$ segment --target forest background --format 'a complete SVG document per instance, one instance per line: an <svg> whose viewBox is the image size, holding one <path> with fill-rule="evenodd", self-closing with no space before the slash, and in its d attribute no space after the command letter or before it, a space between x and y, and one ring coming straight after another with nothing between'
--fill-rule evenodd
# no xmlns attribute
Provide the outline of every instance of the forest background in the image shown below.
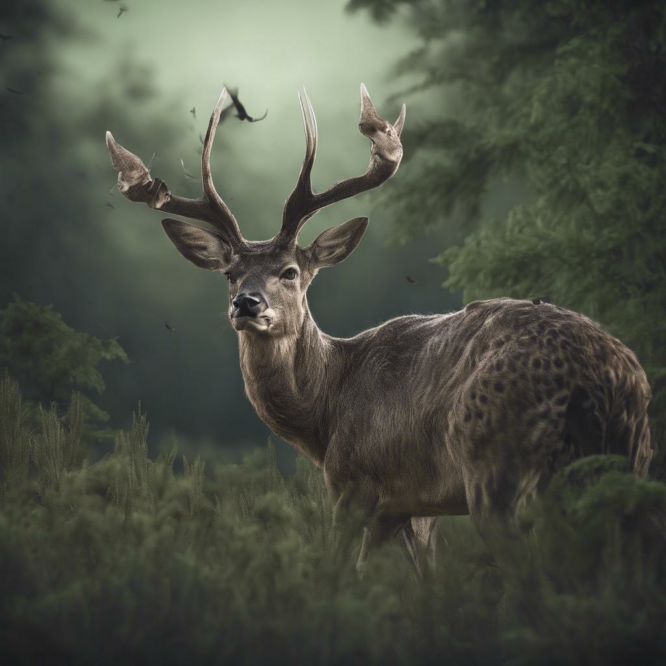
<svg viewBox="0 0 666 666"><path fill-rule="evenodd" d="M88 660L103 645L109 660L135 649L176 657L218 648L220 659L292 646L291 658L337 663L349 658L386 663L444 654L469 663L618 663L664 657L664 543L654 537L653 510L666 511L666 344L666 188L662 185L666 155L666 12L662 3L624 0L382 0L258 2L99 2L23 0L0 8L0 199L0 364L22 388L5 379L0 390L0 462L4 481L0 536L5 597L0 631L13 657L37 636L71 664L73 646ZM108 129L179 194L196 197L200 139L222 85L237 86L250 114L267 118L253 125L228 116L218 133L212 161L217 186L250 240L275 234L284 200L295 183L305 147L295 93L304 83L315 108L321 139L313 180L315 191L364 170L369 146L356 130L359 82L365 82L381 115L392 120L406 102L405 157L398 174L377 193L354 198L318 214L300 235L305 244L327 227L361 214L371 217L367 237L345 265L321 273L308 294L315 319L328 334L347 336L401 314L451 311L474 299L501 296L540 298L589 315L635 350L652 383L653 482L628 478L619 459L589 461L565 474L526 523L542 527L522 572L492 569L467 520L441 521L448 557L430 597L411 592L410 574L386 560L362 585L328 559L330 507L318 476L282 441L229 466L266 441L268 434L243 394L235 334L226 320L226 283L182 260L159 228L159 214L120 197L102 137ZM183 608L200 608L196 624L181 615ZM219 618L235 641L220 644ZM150 440L144 415L132 412L139 402L151 418ZM306 640L324 627L327 639L314 645ZM165 613L146 619L157 598ZM87 630L90 644L76 642ZM184 475L173 477L174 460Z"/></svg>
<svg viewBox="0 0 666 666"><path fill-rule="evenodd" d="M406 102L405 159L398 174L376 194L364 195L320 212L303 230L300 241L307 244L324 229L356 215L368 214L372 221L361 248L342 266L321 272L308 294L315 318L326 333L346 337L400 314L452 311L475 297L540 297L592 316L633 348L650 374L658 407L664 376L664 151L663 12L655 2L350 2L229 3L198 0L191 8L174 1L161 2L157 23L151 3L98 2L28 0L2 7L0 61L3 79L0 114L3 208L0 250L0 302L7 336L10 318L44 317L44 340L14 331L0 348L1 360L20 381L26 397L63 406L73 388L83 390L100 430L127 427L130 410L140 401L151 416L155 445L164 445L175 432L189 452L233 456L269 435L243 394L235 334L226 320L227 289L223 277L197 270L181 259L159 227L159 214L119 196L103 139L106 129L138 155L178 194L197 197L201 186L184 173L199 175L200 139L222 84L239 87L241 100L256 118L269 109L266 120L252 125L229 116L221 127L212 159L217 185L249 239L270 238L278 228L283 201L294 186L305 146L295 92L305 84L316 111L321 135L314 189L362 172L368 160L368 144L356 129L359 82L364 81L381 113L392 119ZM65 332L52 316L9 306L14 295L60 314L68 327L118 345L63 344ZM294 454L286 444L277 442L279 465L293 469ZM655 439L663 439L662 426L655 421Z"/></svg>

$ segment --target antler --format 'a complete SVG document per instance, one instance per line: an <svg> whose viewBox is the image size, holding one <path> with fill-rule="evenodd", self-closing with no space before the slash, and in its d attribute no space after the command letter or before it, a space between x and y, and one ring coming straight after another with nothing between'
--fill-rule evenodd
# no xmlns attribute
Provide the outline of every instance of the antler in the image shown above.
<svg viewBox="0 0 666 666"><path fill-rule="evenodd" d="M329 189L322 193L314 194L311 188L311 173L315 158L317 143L317 126L314 112L306 92L304 91L305 105L300 93L298 94L306 138L306 153L302 168L295 188L287 200L284 207L282 227L278 237L284 243L294 243L301 228L318 210L344 199L351 197L379 186L393 175L398 169L403 153L402 145L399 138L405 121L406 108L403 104L400 114L394 125L381 118L377 113L364 84L361 84L361 113L359 123L359 131L372 141L370 164L363 175L337 182Z"/></svg>
<svg viewBox="0 0 666 666"><path fill-rule="evenodd" d="M224 87L210 120L204 143L202 155L202 182L204 193L204 198L194 200L173 195L161 179L151 179L149 170L140 159L116 142L110 132L106 132L106 144L111 157L113 167L118 173L118 190L127 198L132 201L145 203L152 208L171 214L178 215L207 222L213 225L221 236L235 248L242 248L245 243L236 220L215 189L210 168L210 154L221 112L226 96L226 89Z"/></svg>

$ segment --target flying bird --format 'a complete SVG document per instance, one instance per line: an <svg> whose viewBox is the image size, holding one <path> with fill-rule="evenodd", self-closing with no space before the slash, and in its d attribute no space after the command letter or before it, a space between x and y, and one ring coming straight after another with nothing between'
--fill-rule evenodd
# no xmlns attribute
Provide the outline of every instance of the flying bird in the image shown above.
<svg viewBox="0 0 666 666"><path fill-rule="evenodd" d="M6 90L14 94L23 95L28 94L27 92L18 90L13 88L7 87L6 86Z"/></svg>
<svg viewBox="0 0 666 666"><path fill-rule="evenodd" d="M188 172L185 166L184 162L182 158L180 158L180 160L185 177L191 180L199 181L199 178L194 176L189 173Z"/></svg>
<svg viewBox="0 0 666 666"><path fill-rule="evenodd" d="M124 12L130 11L129 10L129 8L124 5L121 5L119 8L119 14L118 12L117 18L120 18Z"/></svg>
<svg viewBox="0 0 666 666"><path fill-rule="evenodd" d="M246 120L253 123L260 121L267 117L268 109L261 118L254 118L247 114L245 108L239 100L238 97L238 89L233 90L227 88L228 91L233 103L233 107L236 109L236 116L240 121ZM230 106L221 113L220 122L232 107Z"/></svg>
<svg viewBox="0 0 666 666"><path fill-rule="evenodd" d="M193 107L190 111L190 112L193 116L193 117L196 121L196 107Z"/></svg>
<svg viewBox="0 0 666 666"><path fill-rule="evenodd" d="M176 329L172 327L167 323L165 321L165 324L164 324L167 330L172 331L170 332L175 332Z"/></svg>
<svg viewBox="0 0 666 666"><path fill-rule="evenodd" d="M415 285L417 284L417 280L408 275L407 274L406 279L410 284Z"/></svg>
<svg viewBox="0 0 666 666"><path fill-rule="evenodd" d="M115 210L115 208L110 202L106 202L105 205L105 206L110 208L114 210Z"/></svg>

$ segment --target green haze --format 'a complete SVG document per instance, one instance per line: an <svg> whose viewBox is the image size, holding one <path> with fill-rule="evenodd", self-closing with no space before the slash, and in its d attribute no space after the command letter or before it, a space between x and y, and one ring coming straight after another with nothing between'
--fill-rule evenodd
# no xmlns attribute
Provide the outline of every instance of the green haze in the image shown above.
<svg viewBox="0 0 666 666"><path fill-rule="evenodd" d="M369 143L357 130L360 82L365 82L380 112L394 121L402 101L408 104L408 126L427 112L425 101L388 100L403 85L388 73L391 62L417 44L417 39L403 26L377 27L368 18L344 13L344 2L137 2L125 3L129 10L118 19L116 2L48 2L29 0L0 9L0 32L14 38L0 43L2 153L0 157L1 189L0 304L7 305L13 292L40 305L52 304L67 325L103 339L117 338L129 356L131 364L101 367L108 388L98 401L116 428L125 424L125 416L139 399L152 416L159 439L172 429L210 451L262 441L268 433L244 397L235 336L226 319L227 285L221 277L198 270L181 259L159 227L160 213L124 200L113 187L116 180L103 142L106 129L147 163L156 151L152 174L165 180L174 193L199 197L200 185L185 178L179 160L183 160L189 172L198 174L200 139L223 84L237 87L250 114L269 113L265 121L250 125L229 117L219 128L212 160L216 184L250 239L270 238L278 230L283 202L294 185L305 150L296 92L304 84L317 114L321 142L313 177L314 189L324 189L337 180L364 172L369 158ZM364 195L321 212L302 232L301 243L308 243L324 229L357 215L370 215L371 225L360 247L344 265L322 272L310 291L311 308L320 326L330 334L347 336L401 313L446 311L458 307L461 300L440 289L446 273L427 261L445 242L445 230L419 239L408 247L387 244L392 226L372 195ZM384 187L391 188L402 176L401 171ZM279 443L280 456L292 454ZM406 281L407 274L418 280L417 286Z"/></svg>

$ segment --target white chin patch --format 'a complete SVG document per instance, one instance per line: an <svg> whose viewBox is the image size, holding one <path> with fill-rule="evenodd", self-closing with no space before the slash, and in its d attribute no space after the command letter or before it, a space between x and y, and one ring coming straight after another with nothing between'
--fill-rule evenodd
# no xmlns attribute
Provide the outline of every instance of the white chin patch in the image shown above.
<svg viewBox="0 0 666 666"><path fill-rule="evenodd" d="M257 317L237 317L232 319L233 326L237 331L250 330L265 332L270 328L274 315L273 309L269 309Z"/></svg>
<svg viewBox="0 0 666 666"><path fill-rule="evenodd" d="M269 326L267 322L262 319L258 319L248 318L245 322L245 330L252 329L260 331L264 331L268 330Z"/></svg>

